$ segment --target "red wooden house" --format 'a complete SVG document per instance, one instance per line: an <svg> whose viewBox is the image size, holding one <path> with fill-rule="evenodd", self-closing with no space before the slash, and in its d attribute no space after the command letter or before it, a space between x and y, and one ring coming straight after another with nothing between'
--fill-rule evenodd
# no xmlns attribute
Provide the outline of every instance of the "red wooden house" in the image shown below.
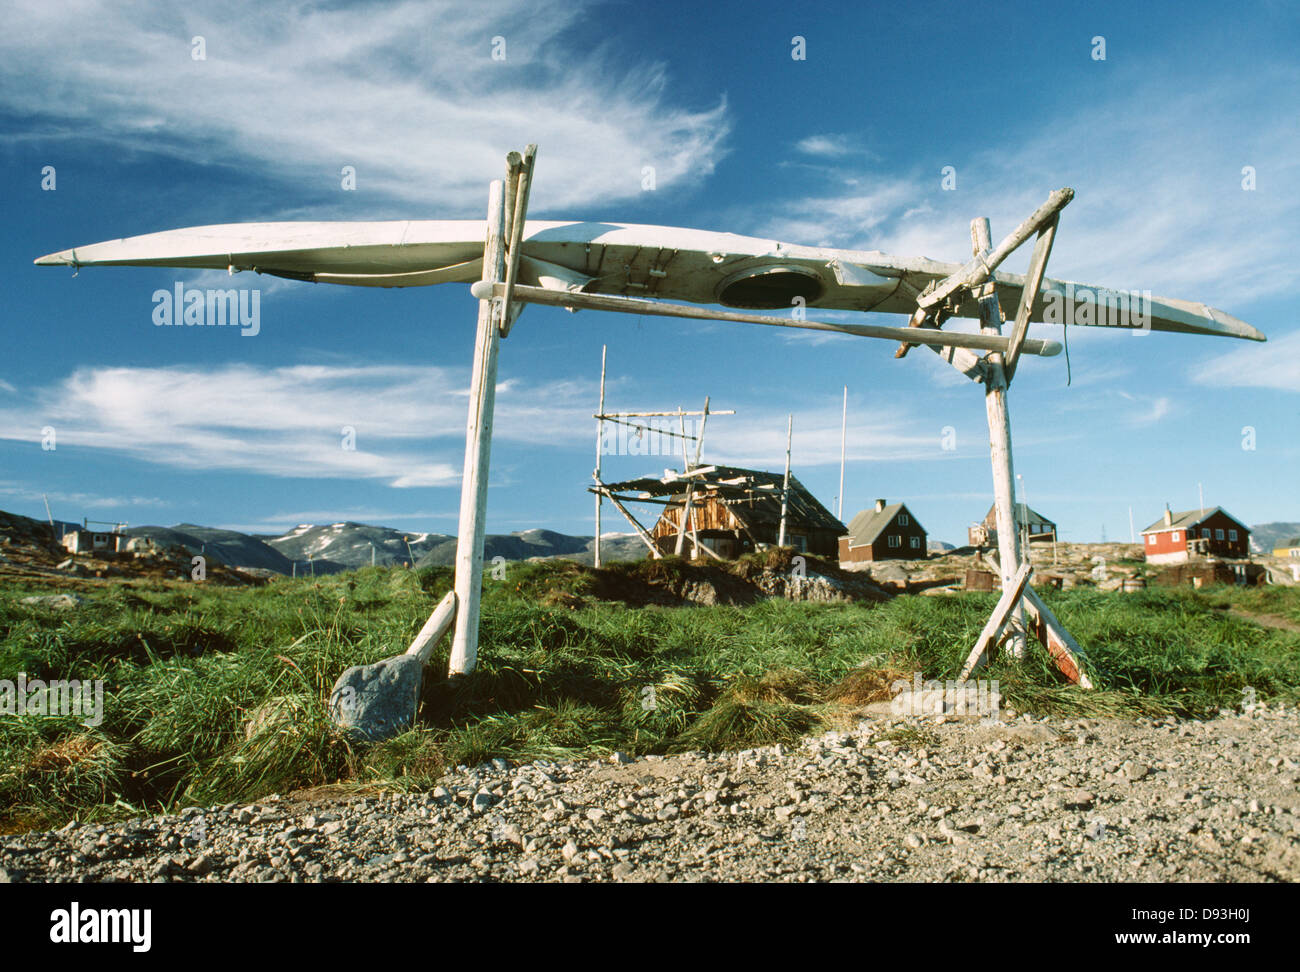
<svg viewBox="0 0 1300 972"><path fill-rule="evenodd" d="M1146 561L1150 563L1182 563L1196 557L1214 556L1224 559L1241 559L1249 556L1249 528L1220 507L1179 512L1172 512L1167 508L1162 518L1142 531Z"/></svg>

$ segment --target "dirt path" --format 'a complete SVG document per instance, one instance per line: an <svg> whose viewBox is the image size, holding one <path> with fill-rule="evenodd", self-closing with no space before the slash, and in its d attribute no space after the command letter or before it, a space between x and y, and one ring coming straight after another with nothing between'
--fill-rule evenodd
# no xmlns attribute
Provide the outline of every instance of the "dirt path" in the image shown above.
<svg viewBox="0 0 1300 972"><path fill-rule="evenodd" d="M433 793L356 798L321 792L312 800L271 798L253 806L187 810L184 814L0 838L0 881L986 881L1294 881L1300 878L1300 713L1259 706L1204 722L1028 719L999 723L883 718L783 749L578 763L486 764L449 775Z"/></svg>
<svg viewBox="0 0 1300 972"><path fill-rule="evenodd" d="M1227 613L1244 620L1251 621L1262 626L1293 632L1300 632L1300 625L1285 617L1277 615L1252 613L1246 612L1239 609L1230 608Z"/></svg>

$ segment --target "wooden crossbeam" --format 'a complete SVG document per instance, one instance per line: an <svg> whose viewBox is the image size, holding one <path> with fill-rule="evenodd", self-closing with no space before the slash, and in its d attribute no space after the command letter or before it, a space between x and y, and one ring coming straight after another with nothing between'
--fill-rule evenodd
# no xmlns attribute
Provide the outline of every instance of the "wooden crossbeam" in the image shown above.
<svg viewBox="0 0 1300 972"><path fill-rule="evenodd" d="M515 301L553 306L610 311L629 314L757 324L832 332L920 344L970 348L988 351L1005 351L1008 346L1008 337L942 331L925 328L911 329L877 325L843 324L716 310L635 298L551 290L538 287L516 286L513 295ZM1026 339L1021 352L1049 357L1061 352L1060 342ZM481 281L470 286L471 292L476 298L485 299L503 295L505 285Z"/></svg>

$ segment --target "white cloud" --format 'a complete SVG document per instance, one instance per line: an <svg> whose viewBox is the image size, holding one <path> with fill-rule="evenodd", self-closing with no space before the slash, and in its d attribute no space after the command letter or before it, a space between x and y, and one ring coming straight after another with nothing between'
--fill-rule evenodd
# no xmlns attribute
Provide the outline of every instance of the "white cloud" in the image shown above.
<svg viewBox="0 0 1300 972"><path fill-rule="evenodd" d="M510 0L489 5L405 0L347 5L277 5L238 0L216 11L149 0L86 0L56 5L30 0L6 6L5 30L0 37L0 108L45 119L36 136L105 141L123 153L147 150L243 169L337 193L342 165L356 166L357 187L392 201L430 206L445 216L478 214L486 195L486 178L499 176L505 151L536 140L545 174L533 193L539 210L631 197L641 193L642 166L654 166L659 190L707 177L720 157L728 126L721 92L702 93L703 106L672 105L665 68L611 48L579 48L569 31L584 19L592 3L572 0ZM505 37L505 60L492 59L493 37ZM206 60L192 58L193 37L204 39Z"/></svg>
<svg viewBox="0 0 1300 972"><path fill-rule="evenodd" d="M1063 91L1063 114L1038 127L1003 132L996 149L875 176L847 165L830 176L830 190L776 203L744 231L794 243L854 247L961 262L969 258L969 219L989 215L995 243L1043 201L1050 190L1070 184L1078 195L1063 213L1048 275L1202 301L1227 309L1261 297L1292 293L1300 284L1300 270L1292 256L1300 245L1300 131L1278 95L1297 86L1296 68L1259 65L1250 75L1193 90L1171 90L1158 70L1136 79L1122 102L1084 102ZM957 191L942 191L940 167L951 162L957 169ZM1026 245L1006 263L1006 269L1023 272L1031 249ZM1242 189L1244 165L1256 169L1256 190Z"/></svg>
<svg viewBox="0 0 1300 972"><path fill-rule="evenodd" d="M36 442L44 425L55 427L58 446L112 450L162 465L190 469L242 471L267 475L384 480L396 487L455 485L461 480L467 392L461 370L435 367L306 365L272 368L231 365L220 368L81 368L62 381L37 391L29 405L0 409L0 438ZM536 387L505 379L498 384L496 438L526 442L590 436L590 389L566 381ZM344 427L355 429L355 450L344 449Z"/></svg>
<svg viewBox="0 0 1300 972"><path fill-rule="evenodd" d="M70 492L58 490L37 490L12 481L0 481L0 496L27 502L40 502L47 500L53 504L67 504L81 508L99 509L103 508L129 506L167 507L172 505L169 501L156 497L144 497L138 496L118 497L82 492ZM59 516L56 512L56 519L68 519L68 516Z"/></svg>
<svg viewBox="0 0 1300 972"><path fill-rule="evenodd" d="M800 153L823 157L839 157L849 154L854 151L850 145L847 137L843 135L813 135L802 139L797 143L796 148Z"/></svg>
<svg viewBox="0 0 1300 972"><path fill-rule="evenodd" d="M1300 330L1279 338L1272 339L1266 344L1239 348L1216 356L1191 370L1191 379L1197 383L1220 387L1236 387L1263 388L1300 393Z"/></svg>

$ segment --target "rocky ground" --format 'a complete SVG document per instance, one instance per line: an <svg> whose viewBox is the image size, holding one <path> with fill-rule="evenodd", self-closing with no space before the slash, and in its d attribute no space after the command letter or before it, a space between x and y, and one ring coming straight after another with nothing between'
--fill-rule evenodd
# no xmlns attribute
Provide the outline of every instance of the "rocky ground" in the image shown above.
<svg viewBox="0 0 1300 972"><path fill-rule="evenodd" d="M740 752L513 766L499 761L451 773L432 793L359 795L315 792L108 825L69 825L58 832L0 837L0 881L1145 881L1292 881L1300 879L1300 710L1259 705L1203 722L1039 719L1003 711L997 724L971 717L895 717L881 712L853 729L807 739L799 746Z"/></svg>

